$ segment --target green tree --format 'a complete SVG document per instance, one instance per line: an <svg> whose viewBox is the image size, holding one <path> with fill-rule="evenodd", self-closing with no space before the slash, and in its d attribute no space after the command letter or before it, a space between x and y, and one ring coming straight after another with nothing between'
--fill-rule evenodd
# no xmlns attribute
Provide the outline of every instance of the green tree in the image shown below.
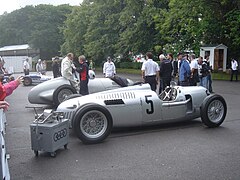
<svg viewBox="0 0 240 180"><path fill-rule="evenodd" d="M47 58L52 57L59 54L61 44L63 44L63 35L61 30L60 30L63 25L63 24L66 19L66 15L70 13L71 13L72 10L70 6L66 5L57 6L57 7L49 5L39 5L35 7L34 12L30 17L32 31L29 42L35 48L40 48L41 52L41 57L43 58Z"/></svg>
<svg viewBox="0 0 240 180"><path fill-rule="evenodd" d="M2 46L6 45L29 44L34 48L39 48L41 51L41 58L46 59L59 54L60 49L60 45L63 44L63 33L59 30L63 25L63 23L66 19L66 15L72 12L72 7L68 5L55 6L49 5L39 5L34 7L32 6L27 6L18 10L0 16L0 34L1 32L0 41L0 45Z"/></svg>
<svg viewBox="0 0 240 180"><path fill-rule="evenodd" d="M119 20L119 13L121 12L122 8L122 1L114 0L94 0L96 1L92 1L91 7L91 11L92 15L90 18L90 22L89 22L86 34L84 36L86 43L84 46L84 49L87 54L94 59L99 63L100 63L105 60L107 56L109 56L113 57L116 53L115 45L118 40L119 36L120 29Z"/></svg>
<svg viewBox="0 0 240 180"><path fill-rule="evenodd" d="M229 12L225 17L226 19L226 23L224 27L225 31L225 37L230 41L228 46L229 46L230 53L232 57L236 58L240 58L240 54L239 50L240 44L240 33L239 29L240 25L240 7L238 10L234 10Z"/></svg>

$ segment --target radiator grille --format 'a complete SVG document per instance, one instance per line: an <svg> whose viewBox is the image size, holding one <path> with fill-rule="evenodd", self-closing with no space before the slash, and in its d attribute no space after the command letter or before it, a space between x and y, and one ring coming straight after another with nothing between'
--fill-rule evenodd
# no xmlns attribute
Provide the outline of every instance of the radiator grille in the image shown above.
<svg viewBox="0 0 240 180"><path fill-rule="evenodd" d="M68 111L70 112L64 112L64 118L67 119L71 120L74 114L74 112L72 111Z"/></svg>

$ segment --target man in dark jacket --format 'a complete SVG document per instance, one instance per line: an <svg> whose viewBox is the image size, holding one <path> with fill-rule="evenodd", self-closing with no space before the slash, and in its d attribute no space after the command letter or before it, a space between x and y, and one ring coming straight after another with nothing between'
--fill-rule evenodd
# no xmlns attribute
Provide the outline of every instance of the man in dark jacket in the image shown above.
<svg viewBox="0 0 240 180"><path fill-rule="evenodd" d="M89 94L88 85L89 77L88 73L89 69L87 62L86 64L86 59L84 55L80 55L82 56L79 56L79 65L80 63L79 67L76 67L76 70L79 74L80 85L80 89L79 93L82 95L87 95Z"/></svg>
<svg viewBox="0 0 240 180"><path fill-rule="evenodd" d="M53 76L55 78L62 76L61 75L60 69L59 58L57 57L55 57L52 64Z"/></svg>
<svg viewBox="0 0 240 180"><path fill-rule="evenodd" d="M170 86L170 82L172 78L172 73L173 69L171 61L168 59L165 58L161 61L160 66L160 77L162 81L162 90L163 90L168 86Z"/></svg>

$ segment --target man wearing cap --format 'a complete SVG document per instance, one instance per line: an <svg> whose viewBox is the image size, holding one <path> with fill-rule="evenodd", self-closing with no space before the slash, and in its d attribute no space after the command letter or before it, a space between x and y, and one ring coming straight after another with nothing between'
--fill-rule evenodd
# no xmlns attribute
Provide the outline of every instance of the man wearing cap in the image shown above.
<svg viewBox="0 0 240 180"><path fill-rule="evenodd" d="M103 68L103 73L105 77L114 77L115 74L116 76L116 68L110 57L108 57L106 62L104 63Z"/></svg>
<svg viewBox="0 0 240 180"><path fill-rule="evenodd" d="M143 62L141 70L142 70L142 77L144 82L150 84L151 88L152 91L156 91L158 79L159 79L159 67L157 63L153 61L153 56L151 52L147 52L146 55L146 59L148 59L144 62Z"/></svg>
<svg viewBox="0 0 240 180"><path fill-rule="evenodd" d="M189 81L191 74L191 69L189 63L186 59L187 55L184 55L181 53L178 54L178 59L180 60L179 71L179 80L180 86L189 86Z"/></svg>

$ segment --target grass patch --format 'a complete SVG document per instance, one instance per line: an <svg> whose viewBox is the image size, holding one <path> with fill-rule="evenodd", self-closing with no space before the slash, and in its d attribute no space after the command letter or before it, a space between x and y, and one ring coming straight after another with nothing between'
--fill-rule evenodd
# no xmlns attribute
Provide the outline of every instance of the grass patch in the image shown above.
<svg viewBox="0 0 240 180"><path fill-rule="evenodd" d="M212 74L212 79L215 80L230 80L230 74L223 72L215 72L213 73Z"/></svg>
<svg viewBox="0 0 240 180"><path fill-rule="evenodd" d="M225 72L213 72L212 75L212 79L215 80L230 80L230 74ZM128 74L132 74L141 75L141 70L139 69L131 69L121 68L117 68L117 74L119 73ZM99 67L95 69L97 70L95 71L102 72L102 68Z"/></svg>
<svg viewBox="0 0 240 180"><path fill-rule="evenodd" d="M132 74L141 75L141 70L139 69L130 69L120 68L116 68L117 74L119 73L128 74ZM100 72L102 72L102 68L98 67L95 69L95 71Z"/></svg>

